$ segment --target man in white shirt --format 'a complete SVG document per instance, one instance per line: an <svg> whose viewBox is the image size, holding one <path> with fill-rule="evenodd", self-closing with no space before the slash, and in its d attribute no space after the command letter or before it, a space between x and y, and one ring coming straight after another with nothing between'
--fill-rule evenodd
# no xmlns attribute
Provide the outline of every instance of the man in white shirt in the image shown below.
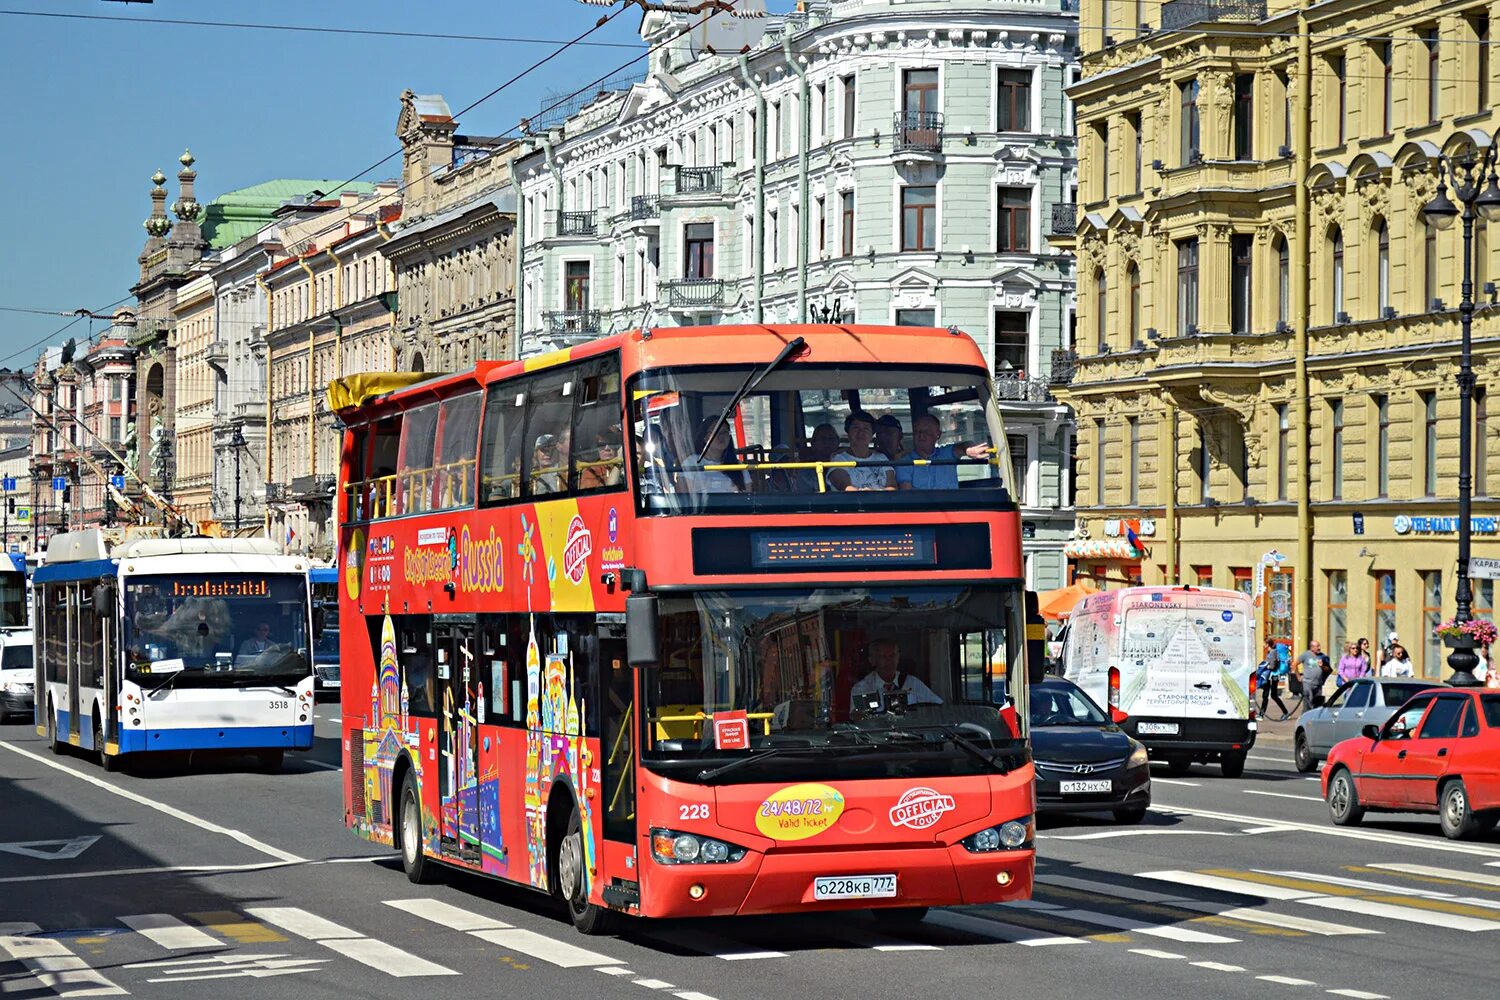
<svg viewBox="0 0 1500 1000"><path fill-rule="evenodd" d="M851 687L851 698L854 709L860 709L870 694L879 693L884 695L905 692L908 705L923 704L942 704L942 700L921 680L899 670L899 648L892 639L875 639L868 647L868 657L873 670Z"/></svg>
<svg viewBox="0 0 1500 1000"><path fill-rule="evenodd" d="M254 628L253 636L245 640L238 649L237 660L249 660L257 658L271 647L270 635L271 627L268 622L260 622Z"/></svg>

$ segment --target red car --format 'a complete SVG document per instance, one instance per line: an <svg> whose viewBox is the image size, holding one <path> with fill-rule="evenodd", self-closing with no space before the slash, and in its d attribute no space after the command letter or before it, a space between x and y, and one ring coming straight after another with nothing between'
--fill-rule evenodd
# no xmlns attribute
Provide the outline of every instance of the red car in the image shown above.
<svg viewBox="0 0 1500 1000"><path fill-rule="evenodd" d="M1500 692L1475 689L1436 688L1413 695L1383 726L1366 725L1361 736L1339 742L1330 753L1322 776L1324 797L1335 825L1358 824L1367 811L1437 812L1444 835L1457 840L1491 828L1500 818Z"/></svg>

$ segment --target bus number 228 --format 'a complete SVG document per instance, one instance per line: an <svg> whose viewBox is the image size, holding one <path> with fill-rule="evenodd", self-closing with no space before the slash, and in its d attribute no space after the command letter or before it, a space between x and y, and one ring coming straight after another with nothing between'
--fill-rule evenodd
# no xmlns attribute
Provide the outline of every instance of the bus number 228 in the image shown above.
<svg viewBox="0 0 1500 1000"><path fill-rule="evenodd" d="M679 820L709 820L709 805L706 803L698 804L686 804L680 805L680 809Z"/></svg>

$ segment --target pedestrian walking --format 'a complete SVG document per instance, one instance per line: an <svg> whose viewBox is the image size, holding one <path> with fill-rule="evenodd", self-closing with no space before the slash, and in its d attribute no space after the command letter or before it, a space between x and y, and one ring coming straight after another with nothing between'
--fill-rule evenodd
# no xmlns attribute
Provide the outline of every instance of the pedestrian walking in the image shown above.
<svg viewBox="0 0 1500 1000"><path fill-rule="evenodd" d="M1394 678L1405 678L1414 676L1414 671L1412 663L1404 647L1397 642L1388 648L1380 670L1380 676Z"/></svg>
<svg viewBox="0 0 1500 1000"><path fill-rule="evenodd" d="M1344 652L1339 661L1337 673L1337 685L1341 687L1366 674L1368 670L1366 661L1360 656L1358 643L1352 642L1345 645Z"/></svg>
<svg viewBox="0 0 1500 1000"><path fill-rule="evenodd" d="M1267 640L1264 644L1263 657L1257 668L1256 679L1261 693L1260 714L1265 717L1269 701L1274 701L1283 717L1289 713L1279 696L1279 685L1281 669L1279 653L1275 641Z"/></svg>
<svg viewBox="0 0 1500 1000"><path fill-rule="evenodd" d="M1361 637L1358 641L1356 650L1358 654L1364 662L1364 672L1360 676L1369 676L1373 674L1375 665L1373 661L1370 639Z"/></svg>
<svg viewBox="0 0 1500 1000"><path fill-rule="evenodd" d="M1323 704L1322 687L1329 673L1329 658L1323 653L1320 641L1315 639L1309 641L1308 648L1298 658L1298 663L1303 696L1306 704L1312 707L1319 707Z"/></svg>

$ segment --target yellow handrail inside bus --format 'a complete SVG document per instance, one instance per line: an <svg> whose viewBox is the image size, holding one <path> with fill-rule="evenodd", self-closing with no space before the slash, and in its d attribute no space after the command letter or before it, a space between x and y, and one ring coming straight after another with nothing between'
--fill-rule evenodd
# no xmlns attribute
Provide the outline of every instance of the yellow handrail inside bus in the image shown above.
<svg viewBox="0 0 1500 1000"><path fill-rule="evenodd" d="M654 726L657 739L702 739L702 724L708 716L702 709L690 714L653 716L650 720ZM761 721L763 725L763 735L769 735L773 713L747 713L747 718Z"/></svg>

